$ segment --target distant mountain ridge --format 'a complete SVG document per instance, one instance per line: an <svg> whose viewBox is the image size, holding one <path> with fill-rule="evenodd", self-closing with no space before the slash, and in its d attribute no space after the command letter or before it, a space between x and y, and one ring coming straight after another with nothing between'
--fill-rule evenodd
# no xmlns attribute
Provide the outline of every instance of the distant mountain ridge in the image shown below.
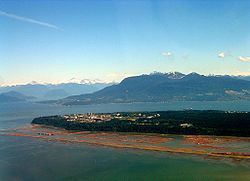
<svg viewBox="0 0 250 181"><path fill-rule="evenodd" d="M29 101L35 99L35 97L29 96L27 96L18 92L12 91L8 91L10 92L1 93L0 96L0 103L7 102L24 102Z"/></svg>
<svg viewBox="0 0 250 181"><path fill-rule="evenodd" d="M207 101L230 100L250 100L250 81L240 79L229 76L205 76L194 72L186 75L178 72L165 73L156 72L149 74L145 74L126 78L116 85L109 86L103 89L90 94L83 94L69 97L53 102L66 105L83 104L115 103L147 102L177 101Z"/></svg>
<svg viewBox="0 0 250 181"><path fill-rule="evenodd" d="M112 83L93 83L90 81L87 83L76 83L68 82L70 83L50 84L43 84L32 81L31 83L23 85L19 85L11 86L0 87L0 93L2 93L12 91L18 92L26 95L35 97L39 100L58 99L73 95L76 95L86 93L91 93L100 90L105 87L112 85Z"/></svg>
<svg viewBox="0 0 250 181"><path fill-rule="evenodd" d="M238 75L240 76L233 76L233 77L244 80L250 81L250 75L248 76L244 76Z"/></svg>

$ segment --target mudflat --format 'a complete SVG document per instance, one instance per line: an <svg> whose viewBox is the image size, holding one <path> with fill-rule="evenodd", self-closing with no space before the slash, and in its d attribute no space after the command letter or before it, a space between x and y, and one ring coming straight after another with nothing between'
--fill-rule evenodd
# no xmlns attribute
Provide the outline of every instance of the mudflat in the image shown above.
<svg viewBox="0 0 250 181"><path fill-rule="evenodd" d="M34 139L43 139L44 141L61 142L69 144L92 144L101 146L105 146L117 148L135 149L175 153L184 154L191 154L204 156L208 156L214 158L222 157L225 158L230 158L240 160L244 159L245 160L250 161L250 137L235 137L217 136L195 135L182 135L160 134L134 133L106 132L75 131L70 131L59 128L57 128L39 125L32 125L20 128L2 131L0 135L5 136L28 137Z"/></svg>

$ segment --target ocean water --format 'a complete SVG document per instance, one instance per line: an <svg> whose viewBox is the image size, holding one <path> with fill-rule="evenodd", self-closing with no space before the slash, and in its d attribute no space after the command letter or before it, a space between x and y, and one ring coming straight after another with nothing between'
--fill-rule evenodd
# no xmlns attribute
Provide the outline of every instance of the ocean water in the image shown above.
<svg viewBox="0 0 250 181"><path fill-rule="evenodd" d="M108 147L96 146L85 144L76 144L68 143L50 142L31 138L6 136L0 135L0 180L6 181L13 180L65 180L250 180L250 171L249 161L238 161L226 159L214 159L196 156L155 152L153 151L141 151L129 149L117 149ZM187 102L153 103L115 104L80 106L65 106L38 104L34 103L0 104L0 130L13 129L27 125L29 125L33 118L39 116L76 113L93 112L143 111L179 110L188 108L201 109L235 110L240 111L250 111L250 102L244 101L235 101L233 102Z"/></svg>

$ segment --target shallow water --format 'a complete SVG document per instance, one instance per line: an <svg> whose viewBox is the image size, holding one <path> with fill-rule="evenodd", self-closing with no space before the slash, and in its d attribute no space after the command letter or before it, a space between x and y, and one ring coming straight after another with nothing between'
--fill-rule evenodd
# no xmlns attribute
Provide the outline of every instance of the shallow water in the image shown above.
<svg viewBox="0 0 250 181"><path fill-rule="evenodd" d="M109 180L164 180L166 179L177 180L247 180L250 176L249 167L243 163L232 163L231 161L223 160L204 159L204 158L192 156L186 156L175 154L171 154L123 149L114 149L114 148L85 145L66 144L55 142L47 142L25 138L7 137L3 141L1 138L1 148L0 153L1 157L0 172L0 180L10 180L14 179L21 180L80 180L84 179ZM14 142L16 144L9 144Z"/></svg>
<svg viewBox="0 0 250 181"><path fill-rule="evenodd" d="M218 160L196 156L165 153L161 153L153 151L142 151L127 149L121 149L83 144L79 145L75 144L55 142L49 142L42 140L22 137L0 136L0 180L250 180L249 163L234 161L227 159L218 159ZM223 110L233 110L237 107L241 111L250 111L247 102L239 103L215 103L194 102L196 103L177 103L173 104L167 103L132 104L120 105L120 104L81 106L68 107L34 104L0 104L0 130L20 127L29 124L34 117L47 115L77 113L92 112L140 111L165 110L176 110L191 107L198 109L200 103L200 109L207 109L211 108Z"/></svg>

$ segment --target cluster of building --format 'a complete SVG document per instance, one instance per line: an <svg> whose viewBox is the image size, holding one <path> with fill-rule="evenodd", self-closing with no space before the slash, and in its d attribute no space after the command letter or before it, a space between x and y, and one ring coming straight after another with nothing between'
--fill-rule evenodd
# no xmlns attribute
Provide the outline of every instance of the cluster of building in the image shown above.
<svg viewBox="0 0 250 181"><path fill-rule="evenodd" d="M230 114L239 113L244 113L248 114L250 112L244 111L225 111L225 113L232 113Z"/></svg>
<svg viewBox="0 0 250 181"><path fill-rule="evenodd" d="M182 123L184 124L180 124L180 127L184 128L188 128L194 126L192 124L188 123Z"/></svg>
<svg viewBox="0 0 250 181"><path fill-rule="evenodd" d="M92 123L99 122L110 121L112 118L110 114L100 114L89 113L85 114L79 114L65 115L64 118L68 120L66 121L75 121L83 123Z"/></svg>
<svg viewBox="0 0 250 181"><path fill-rule="evenodd" d="M65 115L64 118L68 121L75 121L83 123L91 123L102 122L111 121L112 119L127 120L134 121L141 118L148 119L157 118L155 117L160 117L160 114L147 115L140 113L125 114L115 113L87 113L85 114L77 114Z"/></svg>

